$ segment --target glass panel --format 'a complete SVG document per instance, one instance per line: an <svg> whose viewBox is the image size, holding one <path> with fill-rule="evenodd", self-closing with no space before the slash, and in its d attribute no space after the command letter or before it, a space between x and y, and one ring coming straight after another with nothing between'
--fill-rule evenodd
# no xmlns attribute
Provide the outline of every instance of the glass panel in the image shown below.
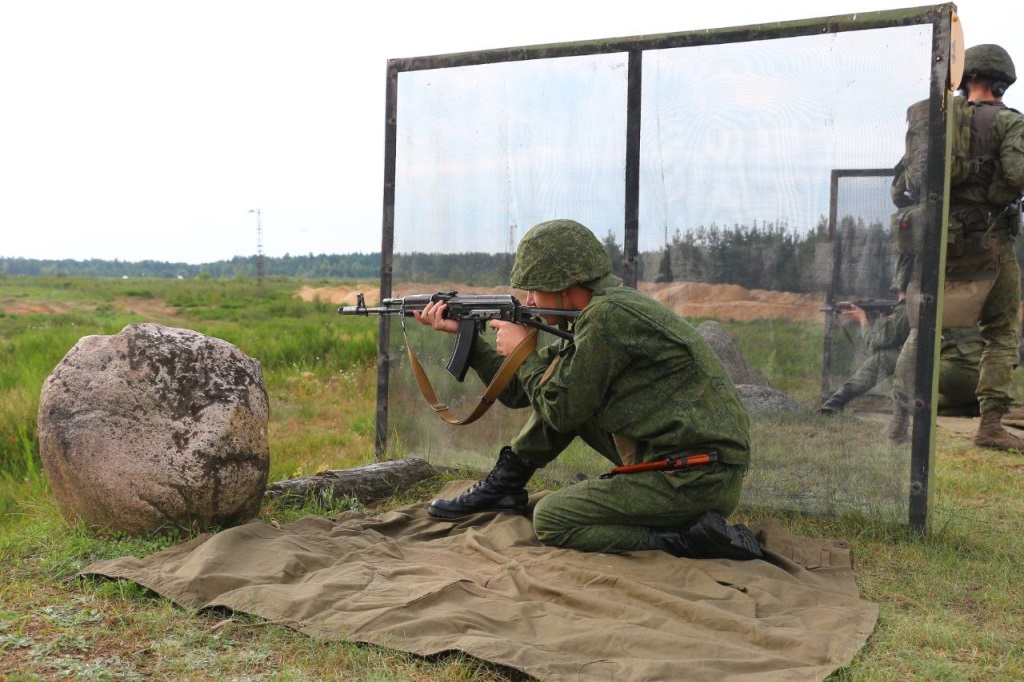
<svg viewBox="0 0 1024 682"><path fill-rule="evenodd" d="M911 448L885 437L891 379L882 378L833 417L818 414L823 401L872 356L855 321L842 322L829 306L840 301L891 301L895 262L890 226L892 168L903 154L908 106L930 94L931 24L644 51L642 65L638 287L705 330L724 329L749 370L739 382L752 419L753 461L744 489L744 503L816 513L861 510L907 518ZM537 222L562 217L577 219L595 231L620 271L625 244L627 57L622 53L402 72L398 80L393 296L454 290L464 293L514 293L507 285L515 247L524 232ZM472 374L461 384L443 372L454 340L410 321L392 324L388 403L388 456L420 456L439 464L466 464L486 470L524 422L528 411L496 407L470 428L453 428L438 420L419 394L405 355L408 344L416 351L440 399L458 416L469 414L484 388ZM578 441L544 473L556 481L600 473L609 464ZM867 326L878 326L881 318L873 311Z"/></svg>
<svg viewBox="0 0 1024 682"><path fill-rule="evenodd" d="M620 234L624 207L626 55L616 54L482 65L399 74L393 295L454 290L464 294L494 293L513 294L525 303L525 292L514 292L509 286L509 273L518 241L530 226L551 218L571 217L584 223L603 238L610 233ZM406 363L402 324L394 324L389 416L393 444L405 454L448 464L469 463L486 469L520 427L526 412L496 407L471 427L457 429L442 423L424 403ZM434 333L411 320L404 327L439 396L459 418L470 412L485 389L472 373L460 384L443 370L452 349L453 337Z"/></svg>
<svg viewBox="0 0 1024 682"><path fill-rule="evenodd" d="M842 169L891 169L903 154L906 106L928 96L931 25L663 50L645 54L641 162L640 288L697 324L709 320L720 323L756 377L740 389L749 394L754 459L744 487L744 502L815 513L834 513L846 508L888 513L906 519L909 494L910 446L893 444L884 432L892 409L890 376L902 343L877 354L867 348L859 325L822 309L833 301L897 299L890 287L894 258L889 229L891 177L840 177L833 196L833 173ZM843 412L828 417L816 413L825 398L853 376L868 395L850 401ZM864 328L880 327L885 318L873 313ZM787 399L794 401L793 411L783 411Z"/></svg>

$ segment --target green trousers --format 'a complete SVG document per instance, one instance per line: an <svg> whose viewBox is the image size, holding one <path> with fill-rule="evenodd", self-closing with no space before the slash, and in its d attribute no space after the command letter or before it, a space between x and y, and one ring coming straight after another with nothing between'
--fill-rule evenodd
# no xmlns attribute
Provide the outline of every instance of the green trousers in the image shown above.
<svg viewBox="0 0 1024 682"><path fill-rule="evenodd" d="M941 347L939 381L939 410L954 409L976 406L977 402L976 392L978 387L980 361L984 347L984 343L977 329L951 329L942 331L943 340Z"/></svg>
<svg viewBox="0 0 1024 682"><path fill-rule="evenodd" d="M840 388L849 401L867 392L893 374L900 352L900 348L886 348L874 352L855 372Z"/></svg>
<svg viewBox="0 0 1024 682"><path fill-rule="evenodd" d="M543 497L535 507L533 518L535 531L542 544L586 551L615 553L648 549L648 535L650 527L679 527L703 513L712 510L728 516L739 504L744 467L718 463L700 466L688 471L623 474L607 479L594 479L572 485ZM620 465L621 461L611 435L599 430L591 423L585 423L574 433L558 433L534 415L511 445L522 460L539 468L554 460L577 436L614 465Z"/></svg>
<svg viewBox="0 0 1024 682"><path fill-rule="evenodd" d="M1020 269L1015 256L1012 241L1007 240L999 246L999 267L995 281L982 306L979 329L983 347L978 364L978 376L975 394L982 413L1014 403L1010 391L1013 369L1018 363L1020 354L1019 345L1018 318L1021 294ZM918 341L918 330L913 328L900 354L894 375L893 400L908 411L914 402L914 378ZM960 365L961 374L960 381L970 381L963 378L964 365Z"/></svg>
<svg viewBox="0 0 1024 682"><path fill-rule="evenodd" d="M980 373L978 381L977 395L982 413L1004 406L1010 405L1013 401L1010 391L1012 372L1020 358L1018 319L1021 296L1020 271L1011 240L1000 246L999 271L993 288L987 297L982 310L980 328L984 346L980 361Z"/></svg>

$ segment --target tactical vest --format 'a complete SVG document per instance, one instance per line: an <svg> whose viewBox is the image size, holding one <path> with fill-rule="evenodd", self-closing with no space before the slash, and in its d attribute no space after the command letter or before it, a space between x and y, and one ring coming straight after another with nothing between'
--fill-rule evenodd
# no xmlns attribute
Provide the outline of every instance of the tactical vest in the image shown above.
<svg viewBox="0 0 1024 682"><path fill-rule="evenodd" d="M973 327L981 318L981 311L998 274L1001 245L1011 232L1009 221L1005 217L1006 200L997 204L991 201L994 181L1001 171L998 153L989 153L989 134L995 118L1005 106L997 102L984 102L958 107L955 111L954 125L959 127L957 137L967 138L967 153L959 162L958 173L963 176L955 185L951 182L950 211L947 228L946 281L944 292L943 327ZM963 150L964 142L954 138L954 145Z"/></svg>
<svg viewBox="0 0 1024 682"><path fill-rule="evenodd" d="M977 184L987 188L994 177L999 161L996 155L988 153L987 142L991 127L1000 110L1006 108L1002 103L986 102L977 105L959 106L955 108L959 113L960 123L959 132L954 140L954 154L951 163L951 187L956 187L963 183ZM967 154L963 154L966 140Z"/></svg>
<svg viewBox="0 0 1024 682"><path fill-rule="evenodd" d="M942 327L972 327L979 321L982 305L993 285L998 271L999 246L1007 231L1000 229L998 217L1008 202L996 207L989 199L999 168L999 158L988 151L988 139L993 122L1004 105L994 102L971 104L963 97L954 97L948 101L952 118L950 173L950 212L946 237L946 275ZM900 207L891 217L896 250L910 256L920 253L925 229L922 196L929 149L928 124L928 100L913 104L907 111L908 126L905 155L897 167L892 190L893 199ZM913 328L917 326L919 282L912 280L908 287L909 311Z"/></svg>
<svg viewBox="0 0 1024 682"><path fill-rule="evenodd" d="M986 151L988 135L995 117L1006 106L996 102L971 104L963 97L954 97L949 100L953 122L950 171L950 187L954 188L965 183L987 186L994 176L998 159ZM907 127L905 155L898 170L903 171L893 182L905 190L913 202L917 202L924 187L929 148L928 121L929 100L923 100L910 106L907 111Z"/></svg>
<svg viewBox="0 0 1024 682"><path fill-rule="evenodd" d="M950 115L953 119L950 168L951 211L959 216L958 225L953 230L960 233L948 235L951 252L954 257L962 252L964 243L963 232L984 231L991 227L993 211L969 211L958 205L956 188L976 187L979 200L970 202L976 208L988 202L989 189L999 167L998 157L988 152L987 140L996 115L1006 107L999 102L969 103L965 97L954 97L949 100ZM921 100L907 109L907 129L904 156L896 166L891 195L899 209L892 215L892 231L897 252L912 255L920 251L924 228L921 195L924 187L929 149L928 120L929 100ZM1010 200L994 208L999 212Z"/></svg>

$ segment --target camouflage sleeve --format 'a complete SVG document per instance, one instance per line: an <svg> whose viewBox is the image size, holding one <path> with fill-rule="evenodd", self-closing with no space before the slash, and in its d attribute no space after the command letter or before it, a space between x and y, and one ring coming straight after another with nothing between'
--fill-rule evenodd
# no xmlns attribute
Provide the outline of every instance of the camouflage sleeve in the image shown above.
<svg viewBox="0 0 1024 682"><path fill-rule="evenodd" d="M478 336L474 340L474 344L471 352L469 364L485 386L489 385L505 360L490 343ZM508 408L524 408L531 404L517 373L509 382L497 399ZM558 344L553 344L538 350L533 356L546 367L558 352Z"/></svg>
<svg viewBox="0 0 1024 682"><path fill-rule="evenodd" d="M903 208L914 203L909 191L906 178L906 158L904 155L894 168L894 176L890 186L890 193L893 204L898 208Z"/></svg>
<svg viewBox="0 0 1024 682"><path fill-rule="evenodd" d="M893 279L890 286L891 290L898 293L906 291L911 280L914 262L913 256L902 253L897 253L894 266L894 272Z"/></svg>
<svg viewBox="0 0 1024 682"><path fill-rule="evenodd" d="M604 305L587 309L577 320L575 326L575 340L561 349L561 362L554 371L549 371L549 363L538 355L528 359L520 369L519 374L525 391L530 397L530 402L540 417L558 431L570 431L602 408L612 382L629 365L631 358L616 330L621 328L612 318L618 313L616 306Z"/></svg>
<svg viewBox="0 0 1024 682"><path fill-rule="evenodd" d="M1000 159L1002 167L1002 174L1005 181L1015 192L1020 192L1024 187L1024 116L1012 111L1013 117L1008 117L1009 123L1000 148Z"/></svg>
<svg viewBox="0 0 1024 682"><path fill-rule="evenodd" d="M865 333L864 338L869 349L873 352L885 349L902 347L909 335L910 329L909 319L906 310L906 302L900 302L889 317L879 324L873 327L871 331Z"/></svg>

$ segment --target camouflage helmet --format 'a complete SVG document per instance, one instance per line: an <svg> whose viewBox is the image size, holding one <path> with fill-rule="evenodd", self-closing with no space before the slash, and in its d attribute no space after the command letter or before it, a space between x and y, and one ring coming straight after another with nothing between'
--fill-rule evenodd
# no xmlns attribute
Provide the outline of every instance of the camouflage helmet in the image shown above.
<svg viewBox="0 0 1024 682"><path fill-rule="evenodd" d="M589 229L576 221L565 219L557 219L538 224L529 230L519 243L511 275L511 285L517 289L532 291L556 292L603 277L611 271L611 262L601 243Z"/></svg>
<svg viewBox="0 0 1024 682"><path fill-rule="evenodd" d="M1016 79L1014 64L1006 50L997 44L982 44L968 48L964 54L964 80L973 76L982 76L1005 82L1009 85L1014 83Z"/></svg>

